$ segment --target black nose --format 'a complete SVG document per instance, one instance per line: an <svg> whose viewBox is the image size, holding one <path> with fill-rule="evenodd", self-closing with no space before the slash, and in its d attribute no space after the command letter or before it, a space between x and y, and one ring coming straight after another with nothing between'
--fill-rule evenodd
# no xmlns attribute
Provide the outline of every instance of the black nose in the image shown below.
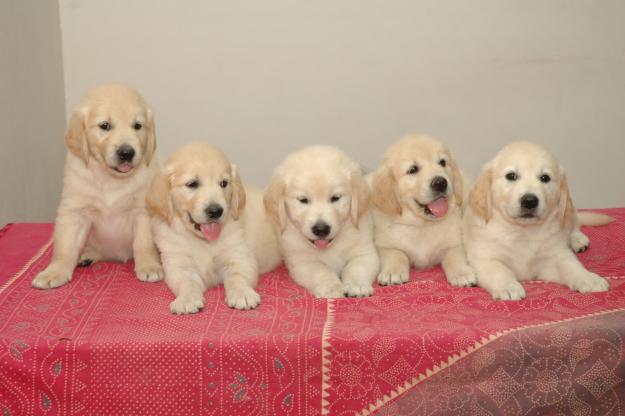
<svg viewBox="0 0 625 416"><path fill-rule="evenodd" d="M220 205L216 204L210 204L205 210L206 216L210 219L216 219L220 218L223 213L223 209Z"/></svg>
<svg viewBox="0 0 625 416"><path fill-rule="evenodd" d="M122 162L131 162L134 157L135 153L135 151L131 146L127 145L123 145L118 148L116 152L118 159Z"/></svg>
<svg viewBox="0 0 625 416"><path fill-rule="evenodd" d="M321 238L325 238L326 237L330 234L331 228L329 225L324 222L319 221L312 226L312 231L314 235Z"/></svg>
<svg viewBox="0 0 625 416"><path fill-rule="evenodd" d="M537 196L533 194L524 194L520 199L520 205L524 208L530 210L537 208L539 204L539 200Z"/></svg>
<svg viewBox="0 0 625 416"><path fill-rule="evenodd" d="M448 186L448 181L443 177L437 176L432 180L431 184L431 188L436 191L442 193L446 191Z"/></svg>

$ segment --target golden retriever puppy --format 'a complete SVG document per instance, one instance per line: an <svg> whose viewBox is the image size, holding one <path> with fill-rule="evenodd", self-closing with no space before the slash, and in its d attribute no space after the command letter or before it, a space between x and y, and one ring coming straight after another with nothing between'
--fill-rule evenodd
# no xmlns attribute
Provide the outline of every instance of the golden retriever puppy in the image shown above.
<svg viewBox="0 0 625 416"><path fill-rule="evenodd" d="M319 298L340 298L346 295L357 297L370 296L373 292L372 284L379 270L379 260L373 241L373 226L369 210L369 190L358 165L337 148L324 146L305 148L290 155L277 167L264 198L266 210L277 226L283 256L292 278L299 284Z"/></svg>
<svg viewBox="0 0 625 416"><path fill-rule="evenodd" d="M238 309L251 309L259 305L261 296L254 290L258 280L259 270L265 272L277 266L280 262L279 246L272 224L264 214L262 192L257 189L250 190L251 204L246 204L246 194L236 168L219 149L205 143L193 143L176 151L154 179L147 198L147 206L151 213L154 236L162 258L166 282L176 297L170 305L171 313L186 314L198 312L204 305L204 293L207 288L223 282L228 306Z"/></svg>
<svg viewBox="0 0 625 416"><path fill-rule="evenodd" d="M476 274L478 285L487 290L495 300L517 300L525 297L525 291L519 281L537 279L566 285L573 290L584 292L606 291L609 287L606 280L584 268L570 248L581 250L580 241L587 246L587 240L579 230L578 217L570 196L565 173L554 157L544 147L528 142L517 142L504 147L494 159L485 165L477 182L469 197L469 203L463 221L463 235L468 259ZM580 213L581 223L598 225L609 222L612 218L598 214Z"/></svg>
<svg viewBox="0 0 625 416"><path fill-rule="evenodd" d="M65 142L69 150L65 161L64 185L55 225L53 258L49 266L35 277L32 286L43 289L60 286L70 281L76 265L87 266L99 260L126 261L134 257L137 277L145 281L156 281L162 279L162 270L158 254L153 242L148 214L145 208L145 196L156 168L153 158L156 145L154 121L151 110L136 90L123 85L105 85L94 89L85 96L80 105L72 114L65 137Z"/></svg>
<svg viewBox="0 0 625 416"><path fill-rule="evenodd" d="M400 284L408 281L410 266L421 269L441 264L450 284L457 286L470 286L476 283L475 277L466 259L461 236L463 193L463 178L457 165L446 146L433 138L425 136L408 136L396 142L386 150L382 164L366 178L371 185L374 205L375 243L379 251L381 270L377 280L381 285Z"/></svg>

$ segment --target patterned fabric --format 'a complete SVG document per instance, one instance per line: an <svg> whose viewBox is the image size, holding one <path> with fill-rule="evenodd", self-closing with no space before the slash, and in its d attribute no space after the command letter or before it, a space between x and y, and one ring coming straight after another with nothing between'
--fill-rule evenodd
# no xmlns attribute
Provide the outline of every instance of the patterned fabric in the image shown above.
<svg viewBox="0 0 625 416"><path fill-rule="evenodd" d="M411 282L402 286L376 288L373 298L318 301L290 281L284 267L264 276L260 282L261 306L253 311L234 311L223 303L223 287L206 292L206 308L193 316L172 316L167 306L174 298L164 283L145 283L135 279L132 264L99 263L76 271L71 284L44 292L30 287L31 279L51 261L50 224L15 224L0 232L0 415L222 415L280 415L427 414L623 414L625 407L625 209L605 210L619 221L606 227L585 230L591 238L591 250L579 256L590 269L610 278L610 292L584 296L552 283L526 283L527 300L495 303L480 288L456 289L447 285L440 268L412 273Z"/></svg>

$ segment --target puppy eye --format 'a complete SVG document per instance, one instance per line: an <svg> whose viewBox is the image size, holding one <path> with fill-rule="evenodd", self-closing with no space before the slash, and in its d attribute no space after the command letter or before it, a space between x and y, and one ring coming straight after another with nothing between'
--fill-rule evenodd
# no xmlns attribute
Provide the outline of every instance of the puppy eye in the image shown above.
<svg viewBox="0 0 625 416"><path fill-rule="evenodd" d="M99 128L104 131L108 131L111 130L112 127L110 123L106 121L99 124L98 125Z"/></svg>
<svg viewBox="0 0 625 416"><path fill-rule="evenodd" d="M412 165L407 171L406 173L409 175L413 175L417 174L419 170L418 166L414 165Z"/></svg>
<svg viewBox="0 0 625 416"><path fill-rule="evenodd" d="M330 198L330 202L333 203L334 203L340 200L342 196L343 195L334 195Z"/></svg>
<svg viewBox="0 0 625 416"><path fill-rule="evenodd" d="M191 189L195 189L199 187L199 183L198 180L191 180L185 184L185 186Z"/></svg>
<svg viewBox="0 0 625 416"><path fill-rule="evenodd" d="M443 167L446 167L447 163L448 162L444 159L442 159L439 161L439 165Z"/></svg>
<svg viewBox="0 0 625 416"><path fill-rule="evenodd" d="M144 126L140 123L136 122L133 126L133 127L135 130L139 130Z"/></svg>
<svg viewBox="0 0 625 416"><path fill-rule="evenodd" d="M226 188L227 187L229 183L228 180L225 179L219 182L219 186L222 188Z"/></svg>
<svg viewBox="0 0 625 416"><path fill-rule="evenodd" d="M309 203L309 199L305 197L299 197L297 198L299 202L303 204L307 204Z"/></svg>
<svg viewBox="0 0 625 416"><path fill-rule="evenodd" d="M545 174L544 174L540 176L540 181L544 183L546 183L550 182L551 178L549 175Z"/></svg>
<svg viewBox="0 0 625 416"><path fill-rule="evenodd" d="M518 179L518 175L514 172L508 172L505 176L505 178L509 181L516 181Z"/></svg>

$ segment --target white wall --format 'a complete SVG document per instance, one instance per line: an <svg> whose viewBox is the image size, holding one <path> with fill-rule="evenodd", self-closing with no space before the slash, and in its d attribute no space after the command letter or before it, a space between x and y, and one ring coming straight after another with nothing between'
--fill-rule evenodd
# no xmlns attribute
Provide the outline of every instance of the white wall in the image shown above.
<svg viewBox="0 0 625 416"><path fill-rule="evenodd" d="M447 141L466 170L473 173L505 143L523 138L543 142L557 154L568 171L576 203L581 207L625 206L625 166L625 2L619 0L469 1L370 1L355 0L303 2L282 0L254 1L218 1L114 0L104 1L60 0L67 106L68 111L88 88L106 81L123 81L137 86L156 110L160 153L166 155L189 140L205 139L222 147L241 168L245 179L264 185L273 167L290 151L314 143L337 144L370 169L376 165L385 146L405 132L424 131Z"/></svg>
<svg viewBox="0 0 625 416"><path fill-rule="evenodd" d="M63 137L65 122L65 103L64 98L59 14L56 1L3 0L0 4L0 208L0 227L8 222L31 221L49 221L53 218L59 199L62 183L62 166L64 158Z"/></svg>

